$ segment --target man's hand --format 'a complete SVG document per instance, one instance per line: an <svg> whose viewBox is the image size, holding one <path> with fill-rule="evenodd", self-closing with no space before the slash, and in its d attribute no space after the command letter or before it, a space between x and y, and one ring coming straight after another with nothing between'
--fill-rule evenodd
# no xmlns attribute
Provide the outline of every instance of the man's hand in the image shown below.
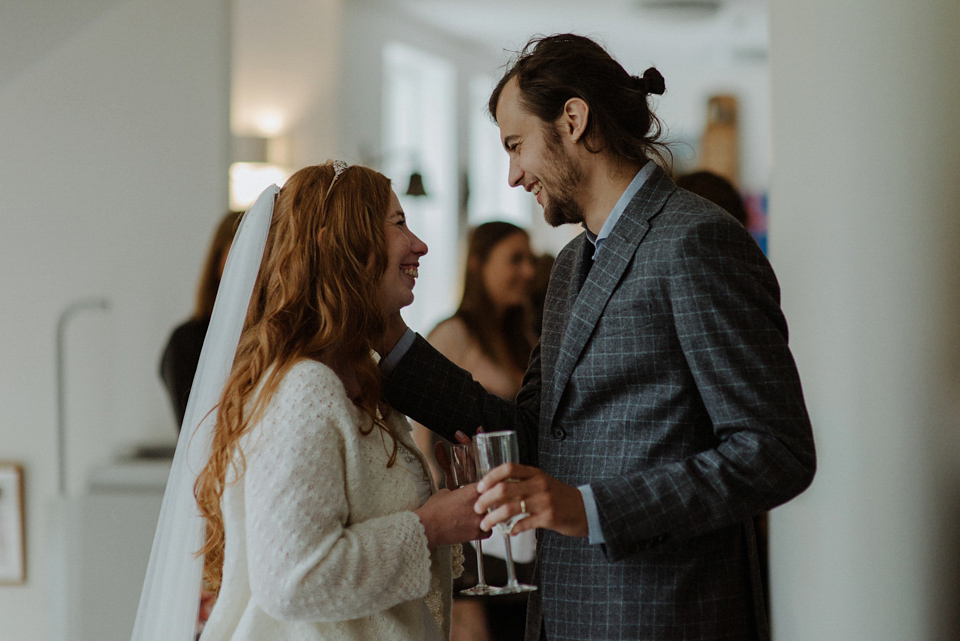
<svg viewBox="0 0 960 641"><path fill-rule="evenodd" d="M477 487L481 495L473 507L478 514L485 514L489 508L493 510L482 519L480 526L485 532L491 530L493 526L523 512L522 506L529 516L517 522L512 529L513 534L536 528L550 529L566 536L588 536L589 531L586 513L580 491L575 487L564 484L537 468L509 463L493 469L482 478Z"/></svg>

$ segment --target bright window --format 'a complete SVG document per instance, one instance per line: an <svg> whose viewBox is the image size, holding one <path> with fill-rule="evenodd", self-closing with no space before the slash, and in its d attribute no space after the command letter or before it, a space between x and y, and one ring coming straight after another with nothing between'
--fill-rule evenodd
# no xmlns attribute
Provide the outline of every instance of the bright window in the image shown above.
<svg viewBox="0 0 960 641"><path fill-rule="evenodd" d="M499 130L487 111L487 102L494 85L494 80L488 76L476 76L471 80L469 89L470 103L468 107L469 119L469 172L468 223L473 226L492 220L504 220L528 229L531 223L533 200L531 195L519 188L512 188L508 186L509 157L501 146Z"/></svg>
<svg viewBox="0 0 960 641"><path fill-rule="evenodd" d="M456 75L453 63L400 43L389 43L384 50L384 98L381 163L385 174L394 181L394 188L407 215L409 226L428 246L429 252L421 261L414 303L402 313L409 327L425 335L438 322L452 314L459 299L460 271L458 232L458 189L456 108ZM409 196L405 195L412 172L421 172L426 196Z"/></svg>

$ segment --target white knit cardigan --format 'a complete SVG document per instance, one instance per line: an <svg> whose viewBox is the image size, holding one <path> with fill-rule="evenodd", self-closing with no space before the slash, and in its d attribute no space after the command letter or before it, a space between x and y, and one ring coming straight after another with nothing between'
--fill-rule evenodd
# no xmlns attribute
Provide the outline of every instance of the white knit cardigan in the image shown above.
<svg viewBox="0 0 960 641"><path fill-rule="evenodd" d="M386 467L393 445L376 426L365 436L358 426L372 423L351 403L337 375L323 364L306 360L296 363L282 379L261 420L241 440L244 470L240 478L226 487L222 501L226 541L222 585L219 596L201 637L202 641L364 640L423 641L424 601L445 638L449 638L451 591L451 548L445 545L429 552L423 527L412 510L418 507L417 478L401 461ZM402 445L422 458L412 441L409 423L395 411L387 420Z"/></svg>

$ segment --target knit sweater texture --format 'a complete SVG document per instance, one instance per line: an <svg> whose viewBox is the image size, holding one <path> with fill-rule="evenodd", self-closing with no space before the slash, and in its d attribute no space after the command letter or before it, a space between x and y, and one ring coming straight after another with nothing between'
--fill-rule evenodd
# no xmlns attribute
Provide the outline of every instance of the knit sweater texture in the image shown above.
<svg viewBox="0 0 960 641"><path fill-rule="evenodd" d="M335 372L319 362L302 360L286 373L258 423L241 439L240 478L234 472L222 498L226 542L222 584L218 599L200 641L290 640L327 641L424 640L423 603L445 637L449 638L451 591L451 548L443 545L429 551L423 526L412 510L419 506L417 487L422 482L406 464L387 466L394 444L351 402ZM425 464L411 437L409 422L393 410L386 419L401 447Z"/></svg>

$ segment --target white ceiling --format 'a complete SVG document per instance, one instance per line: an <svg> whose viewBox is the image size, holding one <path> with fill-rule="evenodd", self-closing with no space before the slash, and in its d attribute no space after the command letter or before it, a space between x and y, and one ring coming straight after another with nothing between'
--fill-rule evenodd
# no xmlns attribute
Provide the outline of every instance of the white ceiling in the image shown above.
<svg viewBox="0 0 960 641"><path fill-rule="evenodd" d="M485 43L497 51L518 49L534 34L573 32L596 37L620 58L651 62L668 58L675 64L714 61L719 57L761 59L766 56L768 37L766 0L381 0L404 8L426 22L460 37Z"/></svg>

